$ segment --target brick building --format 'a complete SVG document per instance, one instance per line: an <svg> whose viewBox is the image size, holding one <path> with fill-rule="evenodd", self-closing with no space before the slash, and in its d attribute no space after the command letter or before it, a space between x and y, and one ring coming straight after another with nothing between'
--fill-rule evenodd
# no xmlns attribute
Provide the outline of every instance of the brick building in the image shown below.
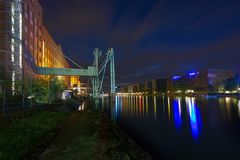
<svg viewBox="0 0 240 160"><path fill-rule="evenodd" d="M39 76L34 73L36 66L42 67L65 68L69 68L69 65L62 51L61 46L56 44L43 23L42 15L43 13L42 8L38 0L0 0L0 79L11 83L11 90L13 94L21 90L17 88L16 82L26 82L24 83L25 88L28 88L29 82L34 78L50 79L52 76ZM69 85L69 77L63 77L57 76L65 81L65 83Z"/></svg>

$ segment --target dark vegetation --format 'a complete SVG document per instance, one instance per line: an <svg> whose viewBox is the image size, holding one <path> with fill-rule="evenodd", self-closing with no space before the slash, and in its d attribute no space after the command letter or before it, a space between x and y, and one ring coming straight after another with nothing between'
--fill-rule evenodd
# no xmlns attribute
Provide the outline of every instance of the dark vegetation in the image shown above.
<svg viewBox="0 0 240 160"><path fill-rule="evenodd" d="M23 159L24 155L33 147L38 143L41 138L47 134L52 130L53 130L59 125L65 121L70 112L62 112L51 109L42 109L40 110L33 110L26 112L18 112L12 115L12 119L10 123L4 120L1 120L0 125L0 159L12 160Z"/></svg>

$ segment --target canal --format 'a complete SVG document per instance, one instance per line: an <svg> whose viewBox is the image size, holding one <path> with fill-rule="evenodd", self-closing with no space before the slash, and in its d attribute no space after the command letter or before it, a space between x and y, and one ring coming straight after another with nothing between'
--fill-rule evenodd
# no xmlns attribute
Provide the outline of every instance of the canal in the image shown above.
<svg viewBox="0 0 240 160"><path fill-rule="evenodd" d="M108 115L124 129L126 133L136 141L141 147L147 151L156 159L185 159L183 160L192 159L240 159L240 100L236 98L232 98L228 97L220 98L190 97L172 97L146 96L116 96L114 101L108 97L102 98L100 103L104 111L108 113Z"/></svg>

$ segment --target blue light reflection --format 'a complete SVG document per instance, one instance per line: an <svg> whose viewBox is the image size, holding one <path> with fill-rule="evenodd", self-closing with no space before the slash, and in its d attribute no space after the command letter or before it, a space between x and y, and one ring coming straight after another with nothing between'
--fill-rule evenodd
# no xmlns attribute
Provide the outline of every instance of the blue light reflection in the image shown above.
<svg viewBox="0 0 240 160"><path fill-rule="evenodd" d="M196 108L195 98L191 97L192 98L186 97L186 104L190 120L190 124L192 135L194 139L198 139L199 138L199 134L202 124L201 125L201 120L200 113L197 107Z"/></svg>
<svg viewBox="0 0 240 160"><path fill-rule="evenodd" d="M176 128L178 129L182 127L182 123L181 112L181 99L180 98L176 98L176 100L175 98L173 102L174 108L174 120Z"/></svg>

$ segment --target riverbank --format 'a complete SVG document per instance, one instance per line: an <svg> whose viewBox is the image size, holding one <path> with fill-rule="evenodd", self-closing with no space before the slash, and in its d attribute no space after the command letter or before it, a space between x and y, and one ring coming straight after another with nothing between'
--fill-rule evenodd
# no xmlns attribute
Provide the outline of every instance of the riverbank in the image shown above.
<svg viewBox="0 0 240 160"><path fill-rule="evenodd" d="M130 138L114 123L109 119L102 113L96 110L88 110L86 111L74 112L70 117L64 126L44 152L36 156L32 157L28 157L28 159L60 160L82 159L111 160L131 160L129 159L136 160L148 160L152 159L150 155L142 150L134 141Z"/></svg>
<svg viewBox="0 0 240 160"><path fill-rule="evenodd" d="M23 159L39 159L54 160L69 159L67 160L76 159L91 159L108 160L117 159L130 160L139 159L137 160L146 159L152 159L150 155L145 152L112 121L103 113L97 110L91 109L87 109L83 111L76 111L76 104L65 104L57 106L52 105L28 110L18 110L11 113L11 121L7 120L3 114L0 117L1 118L0 125L0 159L12 160Z"/></svg>

